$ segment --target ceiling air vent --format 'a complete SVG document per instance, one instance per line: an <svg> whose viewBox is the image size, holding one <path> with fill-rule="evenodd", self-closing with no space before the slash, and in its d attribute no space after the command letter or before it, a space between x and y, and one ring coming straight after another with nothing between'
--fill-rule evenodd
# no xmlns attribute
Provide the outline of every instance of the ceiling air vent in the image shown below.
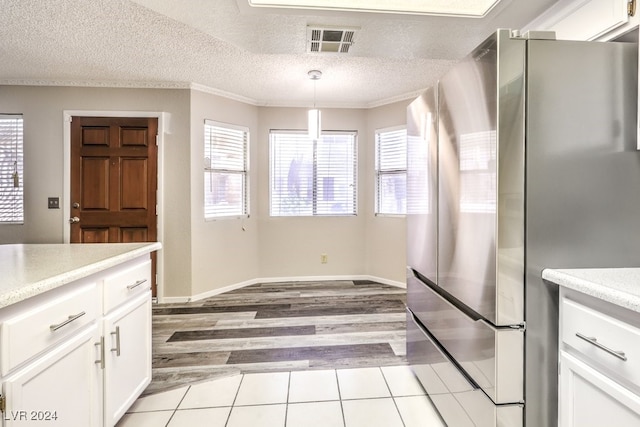
<svg viewBox="0 0 640 427"><path fill-rule="evenodd" d="M307 26L307 52L314 53L348 53L350 48L354 42L354 35L357 28L345 28L317 27Z"/></svg>

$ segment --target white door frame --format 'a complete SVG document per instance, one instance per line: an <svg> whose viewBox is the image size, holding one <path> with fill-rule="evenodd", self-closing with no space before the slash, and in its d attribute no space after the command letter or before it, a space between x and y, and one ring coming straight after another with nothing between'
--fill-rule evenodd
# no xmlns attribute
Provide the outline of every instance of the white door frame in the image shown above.
<svg viewBox="0 0 640 427"><path fill-rule="evenodd" d="M71 216L70 197L70 187L71 183L70 170L71 140L71 116L95 117L135 117L158 118L158 137L157 142L158 146L157 185L157 242L163 242L164 232L163 200L164 154L164 138L166 122L166 115L162 112L128 111L77 110L63 110L63 195L61 203L63 216L63 233L64 243L70 243L70 225L68 220ZM163 250L158 250L157 255L157 294L158 300L162 300L163 292L164 263Z"/></svg>

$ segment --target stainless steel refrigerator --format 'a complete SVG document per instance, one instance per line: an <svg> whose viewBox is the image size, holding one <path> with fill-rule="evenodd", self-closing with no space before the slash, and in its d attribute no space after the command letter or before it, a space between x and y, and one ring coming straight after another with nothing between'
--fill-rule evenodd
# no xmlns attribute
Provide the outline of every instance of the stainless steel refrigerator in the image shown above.
<svg viewBox="0 0 640 427"><path fill-rule="evenodd" d="M498 30L408 107L408 188L407 351L408 361L446 423L452 427L479 426L512 426L543 427L557 425L557 362L558 288L540 279L543 268L612 267L640 267L640 153L636 150L637 72L637 44L553 40L553 33L541 32L521 37L508 30Z"/></svg>

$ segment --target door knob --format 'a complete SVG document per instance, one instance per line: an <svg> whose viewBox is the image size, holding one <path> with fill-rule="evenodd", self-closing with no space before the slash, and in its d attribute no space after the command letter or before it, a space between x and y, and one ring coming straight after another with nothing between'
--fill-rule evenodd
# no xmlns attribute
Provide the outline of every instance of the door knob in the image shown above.
<svg viewBox="0 0 640 427"><path fill-rule="evenodd" d="M69 222L70 224L79 223L80 221L81 220L77 217L75 216L71 218L70 217Z"/></svg>

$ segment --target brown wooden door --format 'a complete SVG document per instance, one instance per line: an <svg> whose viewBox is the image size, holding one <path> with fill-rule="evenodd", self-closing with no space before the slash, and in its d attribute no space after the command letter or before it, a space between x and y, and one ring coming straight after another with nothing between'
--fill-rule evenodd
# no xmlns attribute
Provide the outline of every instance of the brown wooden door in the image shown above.
<svg viewBox="0 0 640 427"><path fill-rule="evenodd" d="M157 215L156 208L157 186L157 118L72 117L71 128L71 214L70 243L119 243L157 241ZM156 296L156 260L153 252L152 291Z"/></svg>

